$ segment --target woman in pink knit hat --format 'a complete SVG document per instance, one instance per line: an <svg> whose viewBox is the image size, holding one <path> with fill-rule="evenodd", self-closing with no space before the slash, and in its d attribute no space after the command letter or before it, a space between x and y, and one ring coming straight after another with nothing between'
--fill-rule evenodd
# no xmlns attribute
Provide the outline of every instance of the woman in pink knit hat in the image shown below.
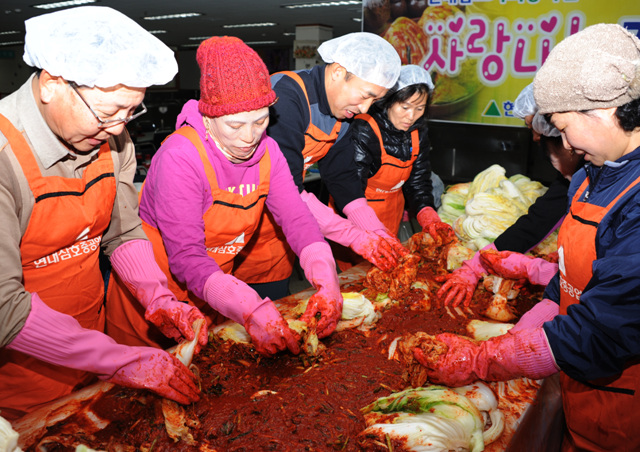
<svg viewBox="0 0 640 452"><path fill-rule="evenodd" d="M152 160L141 196L140 214L145 231L153 244L156 258L169 279L169 286L178 298L200 307L214 324L220 320L219 314L244 326L257 350L268 355L287 349L294 353L299 353L298 336L290 330L273 302L230 274L238 260L238 253L253 240L263 211L267 207L281 227L287 240L299 258L307 278L317 290L310 300L303 319L309 321L318 317L317 330L319 337L327 336L334 330L341 315L342 301L334 260L314 218L300 197L285 160L276 142L266 135L270 106L277 101L265 64L255 52L237 37L212 37L202 43L197 52L197 60L201 70L201 98L186 102L177 120L176 132L166 139ZM112 333L116 339L128 342L154 344L156 336L139 313L131 312L130 304L120 302L122 297L112 293L110 299L111 315L127 315L131 327Z"/></svg>

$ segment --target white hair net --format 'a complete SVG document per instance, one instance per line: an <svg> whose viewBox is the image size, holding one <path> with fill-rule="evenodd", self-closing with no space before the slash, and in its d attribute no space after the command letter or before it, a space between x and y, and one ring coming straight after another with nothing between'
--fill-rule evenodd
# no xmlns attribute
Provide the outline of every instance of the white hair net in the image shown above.
<svg viewBox="0 0 640 452"><path fill-rule="evenodd" d="M173 79L178 69L173 51L131 19L110 7L84 6L55 12L38 16L25 21L26 30L24 60L28 65L45 70L51 74L84 86L108 88L121 84L131 87L138 88L165 84Z"/></svg>
<svg viewBox="0 0 640 452"><path fill-rule="evenodd" d="M426 84L430 91L434 89L434 85L429 72L422 67L417 65L403 65L401 68L399 78L393 90L398 91L408 86L416 84Z"/></svg>
<svg viewBox="0 0 640 452"><path fill-rule="evenodd" d="M538 113L538 107L535 101L533 93L533 82L524 88L515 100L513 112L514 116L524 120L528 116L533 115L532 126L533 130L538 133L545 136L552 137L560 136L560 132L544 118L544 116Z"/></svg>
<svg viewBox="0 0 640 452"><path fill-rule="evenodd" d="M340 37L334 38L323 43L316 50L326 63L337 63L356 76L370 83L387 88L393 87L397 80L400 72L401 60L395 48L383 38L372 33L362 32L355 32Z"/></svg>

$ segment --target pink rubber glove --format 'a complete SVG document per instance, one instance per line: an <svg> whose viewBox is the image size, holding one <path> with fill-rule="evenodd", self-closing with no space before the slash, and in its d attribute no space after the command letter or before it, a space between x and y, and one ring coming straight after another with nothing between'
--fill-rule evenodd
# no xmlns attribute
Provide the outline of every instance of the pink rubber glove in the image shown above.
<svg viewBox="0 0 640 452"><path fill-rule="evenodd" d="M299 258L306 277L317 291L309 300L306 311L300 319L311 325L311 320L320 312L320 318L317 323L316 331L319 338L326 337L334 331L341 317L343 300L340 290L335 261L332 254L330 246L325 242L315 242L302 249Z"/></svg>
<svg viewBox="0 0 640 452"><path fill-rule="evenodd" d="M544 299L539 302L523 315L514 327L509 330L509 333L515 333L523 329L540 328L544 323L553 319L559 314L559 304L549 299Z"/></svg>
<svg viewBox="0 0 640 452"><path fill-rule="evenodd" d="M251 337L254 346L258 352L267 356L271 356L280 351L287 349L297 355L300 351L299 341L300 337L290 329L287 323L283 318L273 302L269 298L265 298L263 304L259 307L249 316L244 324L245 329Z"/></svg>
<svg viewBox="0 0 640 452"><path fill-rule="evenodd" d="M484 268L480 256L480 251L473 256L473 258L463 262L462 266L451 273L443 277L437 277L436 280L440 282L446 281L437 292L437 297L444 300L444 305L450 304L454 307L458 306L462 303L467 307L470 303L474 292L479 281L487 272ZM496 250L495 245L493 243L486 246L483 250L491 249Z"/></svg>
<svg viewBox="0 0 640 452"><path fill-rule="evenodd" d="M297 341L297 335L289 329L288 325L270 299L262 299L255 290L237 278L219 271L212 274L205 284L204 290L205 300L211 307L225 316L244 326L251 337L257 351L266 355L272 355L287 348L294 354L300 353Z"/></svg>
<svg viewBox="0 0 640 452"><path fill-rule="evenodd" d="M417 220L422 228L423 232L427 232L435 240L438 245L446 244L452 242L455 238L455 233L453 229L449 224L442 222L436 211L431 207L423 207L417 215Z"/></svg>
<svg viewBox="0 0 640 452"><path fill-rule="evenodd" d="M402 252L398 247L399 241L396 239L391 241L385 237L373 231L366 231L354 228L357 233L352 238L350 245L352 250L383 271L389 271L398 266L401 258L405 253L406 249L402 248Z"/></svg>
<svg viewBox="0 0 640 452"><path fill-rule="evenodd" d="M373 232L383 237L390 243L396 254L397 260L408 253L408 250L401 244L397 237L391 235L390 231L386 227L379 219L374 211L369 205L366 198L358 198L345 206L343 212L354 225L363 230Z"/></svg>
<svg viewBox="0 0 640 452"><path fill-rule="evenodd" d="M126 286L146 309L145 319L154 324L167 337L180 341L183 337L189 340L193 340L195 334L192 327L193 323L200 318L205 319L202 313L195 307L177 300L174 295L168 288L168 282L166 276L159 267L155 260L151 243L145 240L131 240L117 247L110 257L111 264ZM201 328L196 351L207 344L208 338L207 328Z"/></svg>
<svg viewBox="0 0 640 452"><path fill-rule="evenodd" d="M414 358L428 369L428 380L434 383L454 387L470 384L477 380L494 381L503 381L523 377L538 379L547 377L559 371L542 328L522 330L513 334L506 334L478 343L451 333L443 333L436 336L436 340L446 345L444 354L430 353L420 348L414 348Z"/></svg>
<svg viewBox="0 0 640 452"><path fill-rule="evenodd" d="M321 231L326 238L351 249L382 270L387 272L398 265L399 258L408 252L401 244L399 248L397 239L389 241L376 232L364 230L354 225L350 220L343 218L337 214L329 207L320 202L314 195L303 191L300 196L307 205L317 221Z"/></svg>
<svg viewBox="0 0 640 452"><path fill-rule="evenodd" d="M183 404L199 401L199 390L196 385L194 374L175 357L162 350L149 347L134 347L117 344L114 340L99 331L82 328L78 322L72 317L49 308L36 293L32 293L31 302L31 310L22 329L7 348L21 352L48 363L97 374L100 379L124 386L151 390L161 396Z"/></svg>
<svg viewBox="0 0 640 452"><path fill-rule="evenodd" d="M486 251L484 250L480 252L483 266L491 273L507 279L527 279L530 283L540 285L546 286L556 273L558 269L558 265L539 258L535 258L518 253L509 251Z"/></svg>

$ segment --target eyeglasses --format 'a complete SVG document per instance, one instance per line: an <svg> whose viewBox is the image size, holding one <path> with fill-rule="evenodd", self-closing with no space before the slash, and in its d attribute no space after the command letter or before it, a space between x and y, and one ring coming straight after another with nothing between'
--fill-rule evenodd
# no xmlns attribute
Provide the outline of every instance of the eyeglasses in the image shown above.
<svg viewBox="0 0 640 452"><path fill-rule="evenodd" d="M131 121L139 117L148 111L143 102L138 106L142 110L137 111L132 115L125 118L118 118L114 119L104 120L98 116L89 104L77 89L78 87L75 82L67 82L70 86L89 109L98 122L99 123L98 127L101 129L108 128L122 123L126 124Z"/></svg>

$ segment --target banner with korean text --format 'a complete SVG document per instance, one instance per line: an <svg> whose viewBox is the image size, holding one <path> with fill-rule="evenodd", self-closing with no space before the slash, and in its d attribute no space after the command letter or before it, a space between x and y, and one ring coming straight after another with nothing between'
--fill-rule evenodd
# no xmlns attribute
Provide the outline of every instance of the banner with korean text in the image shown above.
<svg viewBox="0 0 640 452"><path fill-rule="evenodd" d="M432 119L457 122L522 126L522 121L512 116L513 102L522 89L529 84L555 44L590 25L603 22L619 24L640 37L640 2L635 0L363 0L364 13L363 30L381 35L396 48L404 64L419 64L431 73L435 86L430 113Z"/></svg>

